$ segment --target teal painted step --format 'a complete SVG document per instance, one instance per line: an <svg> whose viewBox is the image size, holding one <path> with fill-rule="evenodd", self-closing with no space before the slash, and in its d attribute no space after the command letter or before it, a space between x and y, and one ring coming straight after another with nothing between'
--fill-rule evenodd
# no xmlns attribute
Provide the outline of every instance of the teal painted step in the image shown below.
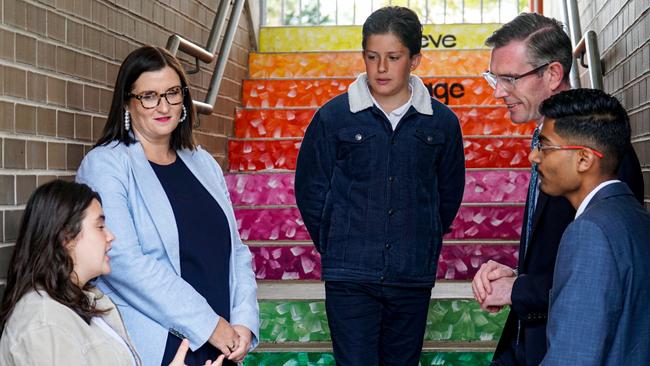
<svg viewBox="0 0 650 366"><path fill-rule="evenodd" d="M506 310L493 314L482 311L477 303L471 300L431 300L429 307L425 337L425 341L495 341L499 339L508 311ZM325 305L323 301L293 301L289 302L269 301L260 301L260 337L262 342L280 343L285 342L321 342L330 340L330 334L325 311Z"/></svg>
<svg viewBox="0 0 650 366"><path fill-rule="evenodd" d="M336 364L331 353L301 352L265 352L259 353L253 352L248 355L244 362L244 366L332 366ZM492 357L492 353L484 352L426 352L421 354L419 366L426 366L442 365L449 366L477 366L488 365Z"/></svg>

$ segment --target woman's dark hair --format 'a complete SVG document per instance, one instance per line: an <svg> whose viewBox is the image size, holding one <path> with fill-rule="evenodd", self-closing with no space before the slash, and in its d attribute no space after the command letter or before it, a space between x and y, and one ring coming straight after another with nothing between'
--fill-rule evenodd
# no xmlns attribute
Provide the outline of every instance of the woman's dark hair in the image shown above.
<svg viewBox="0 0 650 366"><path fill-rule="evenodd" d="M365 21L362 28L362 47L365 51L368 38L373 35L390 33L396 36L404 46L408 48L411 57L420 53L422 41L422 25L419 20L417 14L409 8L396 6L390 6L381 8L372 13Z"/></svg>
<svg viewBox="0 0 650 366"><path fill-rule="evenodd" d="M38 187L28 200L20 225L16 242L9 266L6 288L0 309L0 330L4 327L18 301L27 293L33 290L45 291L51 298L70 308L88 323L93 316L102 314L106 311L97 309L75 282L74 265L66 245L80 233L85 212L93 200L101 201L99 195L84 184L56 180ZM86 284L83 290L92 289L92 284Z"/></svg>
<svg viewBox="0 0 650 366"><path fill-rule="evenodd" d="M194 143L192 133L192 127L195 121L195 113L185 73L179 61L165 49L152 46L143 46L130 53L123 62L118 73L108 117L101 136L95 146L106 145L116 140L128 145L136 141L133 136L124 128L124 118L125 106L133 89L133 85L142 73L160 70L168 66L175 70L178 75L185 92L183 103L187 111L187 119L178 125L171 135L170 148L174 150L178 150L183 148L194 149Z"/></svg>

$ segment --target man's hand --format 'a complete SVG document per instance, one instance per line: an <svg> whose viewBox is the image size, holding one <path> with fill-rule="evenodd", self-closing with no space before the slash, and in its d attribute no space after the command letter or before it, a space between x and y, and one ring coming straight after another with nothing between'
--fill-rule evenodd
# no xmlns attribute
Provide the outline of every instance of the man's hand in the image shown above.
<svg viewBox="0 0 650 366"><path fill-rule="evenodd" d="M481 308L489 312L498 312L503 306L512 304L511 299L512 287L517 277L511 276L509 277L502 277L491 282L492 293L486 296L486 298L481 303Z"/></svg>
<svg viewBox="0 0 650 366"><path fill-rule="evenodd" d="M472 282L472 289L475 298L479 303L483 303L488 295L492 294L492 287L491 282L505 277L516 277L515 271L510 267L491 260L481 265Z"/></svg>
<svg viewBox="0 0 650 366"><path fill-rule="evenodd" d="M237 348L233 350L228 359L235 362L239 362L243 361L249 350L251 344L252 338L252 333L249 329L244 326L238 325L233 325L233 329L239 336L239 342Z"/></svg>

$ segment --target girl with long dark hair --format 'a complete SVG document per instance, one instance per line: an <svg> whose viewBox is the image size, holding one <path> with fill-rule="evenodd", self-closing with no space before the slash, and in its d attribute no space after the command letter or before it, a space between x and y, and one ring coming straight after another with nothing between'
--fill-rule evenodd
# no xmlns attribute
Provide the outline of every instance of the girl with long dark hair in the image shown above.
<svg viewBox="0 0 650 366"><path fill-rule="evenodd" d="M97 365L142 365L140 359L130 339L115 305L92 284L91 279L110 273L110 260L108 256L114 237L105 225L100 196L84 184L56 180L39 187L29 199L20 226L7 277L7 285L0 311L0 365ZM181 366L189 344L185 341L170 366ZM220 366L222 359L212 365Z"/></svg>

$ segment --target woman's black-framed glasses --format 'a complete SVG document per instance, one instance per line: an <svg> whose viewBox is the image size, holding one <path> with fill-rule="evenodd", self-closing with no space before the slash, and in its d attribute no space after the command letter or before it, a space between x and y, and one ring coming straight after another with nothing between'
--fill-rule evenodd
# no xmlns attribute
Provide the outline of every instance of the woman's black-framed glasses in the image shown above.
<svg viewBox="0 0 650 366"><path fill-rule="evenodd" d="M143 108L147 109L151 109L155 108L159 105L162 98L164 97L168 104L173 105L177 105L182 103L187 90L187 87L176 86L171 88L165 92L160 94L154 91L150 91L137 94L130 93L126 95L129 98L134 98L139 100Z"/></svg>

